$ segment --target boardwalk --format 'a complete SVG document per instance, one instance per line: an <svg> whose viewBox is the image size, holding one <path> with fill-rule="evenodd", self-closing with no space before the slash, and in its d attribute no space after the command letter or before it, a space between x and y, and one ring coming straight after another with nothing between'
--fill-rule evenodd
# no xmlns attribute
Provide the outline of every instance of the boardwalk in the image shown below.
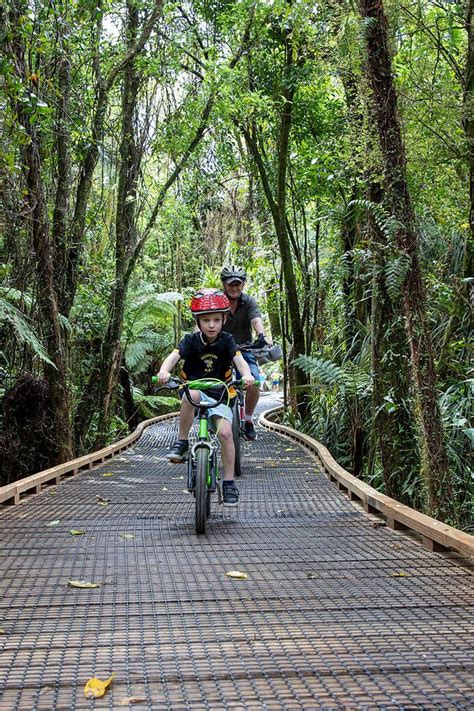
<svg viewBox="0 0 474 711"><path fill-rule="evenodd" d="M0 709L214 709L474 709L474 678L473 621L474 577L470 571L386 528L377 526L325 478L312 454L283 437L260 430L258 442L246 445L247 472L240 485L242 502L238 510L223 514L216 501L207 537L194 535L192 498L185 490L184 467L169 465L162 457L175 433L175 422L150 427L133 450L6 510L0 516L1 548L0 653ZM113 671L116 677L102 700L85 700L83 691L86 680L95 675L105 680ZM94 590L68 588L68 580L86 580L101 584ZM225 573L235 569L246 572L247 580L231 580ZM71 536L70 529L85 532Z"/></svg>

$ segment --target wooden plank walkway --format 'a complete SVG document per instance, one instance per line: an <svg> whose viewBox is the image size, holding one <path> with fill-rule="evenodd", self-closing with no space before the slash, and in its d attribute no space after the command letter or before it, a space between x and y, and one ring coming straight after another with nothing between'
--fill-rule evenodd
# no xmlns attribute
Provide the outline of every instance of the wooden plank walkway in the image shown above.
<svg viewBox="0 0 474 711"><path fill-rule="evenodd" d="M236 709L474 709L473 570L422 548L418 543L377 524L329 482L312 453L281 436L260 429L258 442L245 444L247 469L240 485L242 503L237 510L223 513L216 501L206 537L194 535L192 498L185 490L185 467L169 465L163 456L177 429L174 420L149 427L134 448L95 468L29 498L0 514L1 557L0 638L0 709L6 709ZM94 675L105 680L114 671L115 679L102 700L86 700L83 685ZM89 590L69 588L69 579L99 582L100 587ZM225 573L237 569L248 574L247 580L231 580ZM72 529L83 531L83 535L70 535Z"/></svg>

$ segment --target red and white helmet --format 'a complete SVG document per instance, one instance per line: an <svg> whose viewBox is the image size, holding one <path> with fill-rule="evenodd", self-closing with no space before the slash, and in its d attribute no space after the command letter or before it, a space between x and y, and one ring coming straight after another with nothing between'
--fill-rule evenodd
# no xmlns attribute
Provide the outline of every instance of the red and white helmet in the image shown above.
<svg viewBox="0 0 474 711"><path fill-rule="evenodd" d="M229 300L223 291L215 289L201 289L193 295L190 305L191 311L195 317L209 313L228 313L230 306Z"/></svg>

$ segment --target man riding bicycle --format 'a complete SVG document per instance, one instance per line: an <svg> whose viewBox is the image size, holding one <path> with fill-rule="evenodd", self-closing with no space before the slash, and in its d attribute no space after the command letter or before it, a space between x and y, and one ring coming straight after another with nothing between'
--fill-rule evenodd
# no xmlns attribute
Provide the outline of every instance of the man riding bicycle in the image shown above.
<svg viewBox="0 0 474 711"><path fill-rule="evenodd" d="M265 330L258 304L254 298L243 292L247 276L244 268L233 265L223 267L220 275L224 290L230 302L230 309L223 330L232 334L236 343L241 344L252 342L252 327L258 337L254 345L259 348L272 344L271 340L265 336ZM256 440L256 433L253 423L253 414L259 399L259 387L253 385L246 390L245 407L245 433L248 440ZM255 356L251 351L245 351L241 354L249 367L254 380L258 381L260 376L259 369Z"/></svg>
<svg viewBox="0 0 474 711"><path fill-rule="evenodd" d="M158 381L163 384L167 383L171 376L171 371L182 358L181 380L216 379L225 382L232 381L232 364L240 373L246 386L253 384L254 379L231 334L223 331L223 326L230 307L229 301L223 292L215 289L202 289L193 296L191 303L191 310L196 320L198 330L185 336L174 351L165 358L158 374ZM237 506L239 498L239 493L234 481L235 451L232 432L232 409L223 403L209 410L214 420L218 437L221 444L221 453L224 470L223 485L223 498L225 506ZM172 463L180 463L184 461L189 449L189 431L194 420L195 408L186 398L182 398L180 413L178 438L166 456ZM196 390L190 390L190 394L195 403L205 399L209 402L213 402L211 390L206 393Z"/></svg>

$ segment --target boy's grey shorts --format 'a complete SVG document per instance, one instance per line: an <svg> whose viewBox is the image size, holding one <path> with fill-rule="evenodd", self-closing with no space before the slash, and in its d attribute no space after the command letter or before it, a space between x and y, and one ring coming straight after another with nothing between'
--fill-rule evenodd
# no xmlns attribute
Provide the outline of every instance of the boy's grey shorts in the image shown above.
<svg viewBox="0 0 474 711"><path fill-rule="evenodd" d="M227 420L231 423L233 418L232 409L227 405L222 403L214 408L210 408L209 414L213 416L221 417ZM205 393L200 391L201 400L202 402L211 403L215 403L216 401Z"/></svg>

